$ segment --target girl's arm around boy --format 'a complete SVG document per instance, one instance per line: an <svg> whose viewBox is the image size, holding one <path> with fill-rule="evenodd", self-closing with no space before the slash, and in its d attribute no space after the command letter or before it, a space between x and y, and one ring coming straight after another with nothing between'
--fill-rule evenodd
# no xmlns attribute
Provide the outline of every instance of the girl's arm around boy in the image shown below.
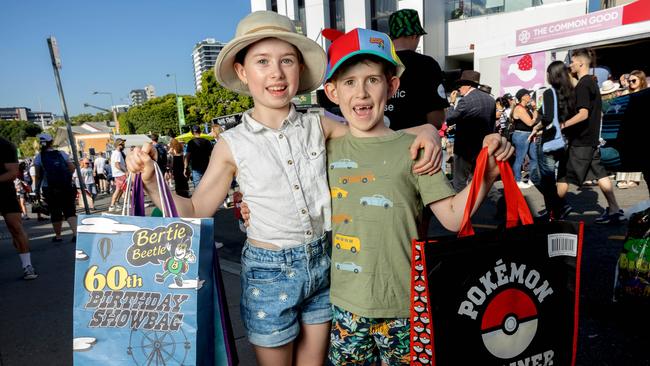
<svg viewBox="0 0 650 366"><path fill-rule="evenodd" d="M441 141L436 128L430 124L425 124L418 126L404 129L403 132L417 136L409 149L412 161L416 159L420 150L423 149L422 155L416 162L413 167L413 173L420 175L426 174L432 175L441 169L442 157ZM324 116L321 118L325 139L335 138L344 136L349 131L348 126Z"/></svg>

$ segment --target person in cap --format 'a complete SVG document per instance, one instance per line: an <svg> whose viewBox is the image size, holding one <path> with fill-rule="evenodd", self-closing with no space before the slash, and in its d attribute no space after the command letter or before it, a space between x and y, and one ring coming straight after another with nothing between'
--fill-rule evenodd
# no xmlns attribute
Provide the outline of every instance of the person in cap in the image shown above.
<svg viewBox="0 0 650 366"><path fill-rule="evenodd" d="M116 138L114 144L114 150L112 151L110 160L112 176L114 180L115 190L111 198L111 202L108 211L111 212L120 212L122 208L119 204L119 200L126 189L127 171L124 149L125 149L125 140L121 138Z"/></svg>
<svg viewBox="0 0 650 366"><path fill-rule="evenodd" d="M420 23L418 12L412 9L403 9L393 13L389 18L389 34L394 44L398 56L406 68L400 77L400 86L387 102L385 114L389 117L392 129L397 130L415 126L425 123L430 123L440 129L445 119L445 110L448 106L445 91L442 85L442 70L437 61L431 57L416 52L421 37L426 34Z"/></svg>
<svg viewBox="0 0 650 366"><path fill-rule="evenodd" d="M332 195L332 233L333 241L330 298L333 305L333 321L330 339L329 362L334 365L355 364L410 365L410 353L410 240L418 235L418 221L423 206L432 211L444 227L453 231L459 231L469 193L470 186L457 195L442 172L431 175L418 176L411 171L412 162L406 151L415 137L385 126L383 122L385 106L389 97L400 87L400 75L404 69L388 35L372 30L356 29L334 39L328 50L328 68L324 89L329 99L339 106L350 127L350 134L327 141L328 177ZM491 133L483 142L491 156L489 173L479 193L480 203L498 175L495 157L499 160L507 159L514 151L505 138Z"/></svg>
<svg viewBox="0 0 650 366"><path fill-rule="evenodd" d="M516 157L513 166L514 177L520 189L530 188L538 177L539 172L537 162L537 144L528 142L535 124L539 123L538 112L534 101L531 97L532 91L523 88L518 90L515 96L518 102L512 113L512 118L514 129L512 136L512 141L516 150ZM529 182L522 181L522 168L526 155L529 159L528 169L529 173Z"/></svg>
<svg viewBox="0 0 650 366"><path fill-rule="evenodd" d="M213 150L207 170L190 200L174 196L179 215L185 217L211 217L222 203L235 176L251 213L242 258L242 317L249 341L253 344L260 365L321 365L326 356L328 332L332 315L329 299L329 276L330 262L327 254L325 232L329 230L331 211L326 165L325 138L346 135L347 126L312 113L300 114L290 102L295 95L311 92L323 82L326 65L325 53L317 43L296 32L293 22L288 18L273 12L256 11L239 21L235 37L220 52L215 65L215 77L221 85L235 92L253 96L254 108L243 113L241 124L223 133ZM160 205L152 158L156 154L149 144L129 156L129 170L141 173L145 188L156 205ZM423 128L419 140L426 139L428 157L417 164L426 172L432 169L433 128ZM415 157L422 143L415 141L413 151Z"/></svg>
<svg viewBox="0 0 650 366"><path fill-rule="evenodd" d="M36 193L43 191L43 197L48 206L50 212L50 216L55 236L52 240L54 242L60 242L63 240L62 235L62 223L64 218L68 223L73 233L71 241L76 241L77 220L75 203L76 199L76 190L73 185L72 174L75 169L72 160L65 152L54 149L52 136L46 133L43 133L38 136L41 145L40 152L35 158L34 163L36 175Z"/></svg>
<svg viewBox="0 0 650 366"><path fill-rule="evenodd" d="M480 83L480 73L472 70L464 70L457 82L458 89L453 91L450 95L450 101L451 105L448 110L447 121L448 126L455 125L455 132L453 166L453 178L452 183L457 193L463 190L467 185L473 173L476 158L482 146L483 139L492 132L496 121L496 107L495 100L489 95L476 89ZM463 97L456 103L459 95Z"/></svg>
<svg viewBox="0 0 650 366"><path fill-rule="evenodd" d="M189 179L191 176L195 191L198 186L208 166L213 147L212 143L205 138L201 137L201 127L195 124L191 129L193 137L187 144L186 153L184 159L184 163L186 175Z"/></svg>
<svg viewBox="0 0 650 366"><path fill-rule="evenodd" d="M602 224L616 224L625 221L624 213L618 205L608 173L602 164L600 158L600 133L602 110L602 102L598 85L589 72L591 65L595 60L595 52L590 49L576 49L571 52L570 72L578 79L575 89L575 115L559 124L568 141L567 155L564 163L559 165L557 178L558 193L561 199L565 197L570 183L580 187L588 179L596 179L601 190L607 201L608 206L603 214L595 219L593 223Z"/></svg>
<svg viewBox="0 0 650 366"><path fill-rule="evenodd" d="M400 77L400 86L389 99L385 108L385 115L389 118L391 129L398 130L418 125L428 122L440 130L445 120L445 109L449 106L442 82L442 71L437 61L431 57L417 52L417 48L422 36L426 34L421 24L417 10L412 9L401 9L391 14L389 18L389 35L393 42L397 55L406 68ZM427 235L431 214L429 210L423 209L423 217L419 230L421 234L420 237Z"/></svg>
<svg viewBox="0 0 650 366"><path fill-rule="evenodd" d="M32 280L37 278L38 276L31 262L31 256L28 238L23 227L21 217L21 209L17 197L15 188L13 182L17 175L19 170L19 165L17 153L17 149L13 143L3 137L0 137L0 214L4 219L12 238L12 242L17 251L22 264L23 272L23 278L26 280Z"/></svg>

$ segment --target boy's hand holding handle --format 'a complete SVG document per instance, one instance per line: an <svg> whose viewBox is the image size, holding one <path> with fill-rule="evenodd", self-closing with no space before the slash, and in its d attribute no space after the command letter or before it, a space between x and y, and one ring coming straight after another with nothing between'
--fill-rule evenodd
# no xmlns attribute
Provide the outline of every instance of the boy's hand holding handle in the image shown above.
<svg viewBox="0 0 650 366"><path fill-rule="evenodd" d="M496 178L499 174L499 168L495 161L506 161L514 154L515 150L514 146L504 137L497 133L494 133L486 136L483 141L483 147L487 147L489 156L488 163L488 168L487 172L491 178Z"/></svg>

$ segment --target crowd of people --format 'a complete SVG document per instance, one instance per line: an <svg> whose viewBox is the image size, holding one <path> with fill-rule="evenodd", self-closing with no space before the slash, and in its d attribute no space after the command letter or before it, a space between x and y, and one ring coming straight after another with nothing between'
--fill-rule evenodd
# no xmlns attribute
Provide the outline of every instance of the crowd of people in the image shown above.
<svg viewBox="0 0 650 366"><path fill-rule="evenodd" d="M620 77L620 84L611 76L600 84L592 71L596 62L596 56L592 49L576 49L571 52L571 63L567 66L564 62L554 61L547 67L547 82L551 86L543 91L543 105L537 106L532 96L535 92L524 89L519 90L514 97L509 94L496 98L496 114L495 131L510 138L516 149L516 157L512 165L518 186L523 189L536 186L545 198L546 210L540 213L543 219L564 219L573 209L565 200L569 183L577 186L598 185L609 204L602 216L594 221L600 224L621 222L624 216L616 200L610 178L614 177L600 162L600 148L605 142L600 136L603 112L602 105L603 101L637 92L648 87L644 71L635 70ZM619 172L615 175L616 187L622 189L636 187L641 179L641 172ZM526 171L528 175L527 181L522 178Z"/></svg>
<svg viewBox="0 0 650 366"><path fill-rule="evenodd" d="M31 263L28 241L22 225L22 220L30 220L30 206L38 221L51 220L53 231L52 242L58 243L63 242L63 221L67 222L72 234L70 241L74 243L76 239L77 215L77 206L84 207L84 196L91 214L96 212L95 201L99 196L110 196L109 213L121 213L127 177L125 142L122 138L115 139L110 156L100 152L95 155L86 154L79 160L81 180L75 168L73 159L65 152L54 147L52 135L43 132L38 135L39 149L34 157L18 160L16 146L0 136L0 154L3 159L0 169L0 189L2 214L21 259L26 281L39 277ZM197 186L207 166L213 145L210 141L200 134L200 128L194 125L191 129L194 135L185 145L172 137L168 145L158 142L158 135L153 133L150 137L158 152L158 161L161 170L176 188L176 193L189 198L190 190L188 180L192 178L193 186ZM209 136L213 140L218 137L219 129L217 125Z"/></svg>

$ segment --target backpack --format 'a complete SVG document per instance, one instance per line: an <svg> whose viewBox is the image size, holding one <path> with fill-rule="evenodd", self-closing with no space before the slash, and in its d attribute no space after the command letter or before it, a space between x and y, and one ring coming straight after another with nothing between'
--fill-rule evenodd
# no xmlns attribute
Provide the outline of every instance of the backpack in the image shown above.
<svg viewBox="0 0 650 366"><path fill-rule="evenodd" d="M41 153L41 164L45 173L48 185L48 187L58 189L66 189L72 187L72 174L68 168L68 163L60 152L56 150L49 150Z"/></svg>
<svg viewBox="0 0 650 366"><path fill-rule="evenodd" d="M156 148L157 152L157 163L163 172L166 170L167 164L167 151L165 147L161 144L157 143L153 146Z"/></svg>

